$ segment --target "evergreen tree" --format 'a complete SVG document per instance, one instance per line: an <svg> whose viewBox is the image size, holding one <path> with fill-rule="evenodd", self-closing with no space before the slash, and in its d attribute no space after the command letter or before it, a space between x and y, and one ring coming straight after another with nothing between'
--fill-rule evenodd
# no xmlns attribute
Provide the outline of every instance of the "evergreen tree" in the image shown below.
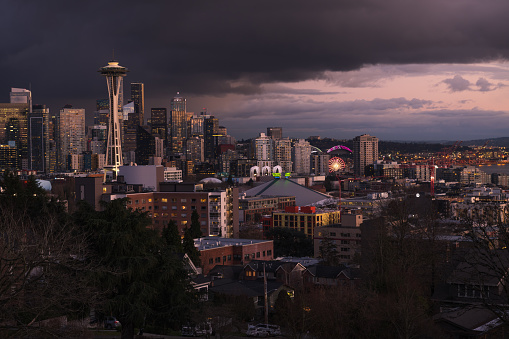
<svg viewBox="0 0 509 339"><path fill-rule="evenodd" d="M119 199L106 204L103 212L93 212L89 214L85 226L90 233L91 246L95 253L95 259L101 263L101 270L94 276L96 285L100 287L106 295L104 306L104 312L115 315L122 325L122 338L134 338L134 326L141 326L145 320L161 319L163 323L170 324L176 328L180 324L188 320L192 298L186 272L181 261L176 259L174 248L168 245L166 238L160 237L156 231L146 228L152 223L145 213L126 208L126 199Z"/></svg>
<svg viewBox="0 0 509 339"><path fill-rule="evenodd" d="M201 230L199 216L198 212L195 209L192 213L191 217L191 221L190 232L193 239L202 238L203 234Z"/></svg>
<svg viewBox="0 0 509 339"><path fill-rule="evenodd" d="M198 250L196 248L194 244L194 239L192 235L192 232L190 228L186 228L184 233L183 244L183 249L186 254L187 254L194 264L197 267L201 265L200 258L200 254Z"/></svg>
<svg viewBox="0 0 509 339"><path fill-rule="evenodd" d="M167 245L175 251L173 252L180 253L183 251L182 244L182 240L179 233L177 224L176 224L175 220L170 220L170 221L167 226L163 228L162 235L163 239L165 240Z"/></svg>
<svg viewBox="0 0 509 339"><path fill-rule="evenodd" d="M339 253L336 245L332 239L327 235L320 241L319 251L319 255L323 260L323 265L333 266L337 266L339 263Z"/></svg>
<svg viewBox="0 0 509 339"><path fill-rule="evenodd" d="M297 231L289 228L277 227L272 229L267 232L268 238L274 240L274 253L276 257L283 256L293 256L298 257L309 256L313 256L313 245L312 240L307 237L303 232Z"/></svg>

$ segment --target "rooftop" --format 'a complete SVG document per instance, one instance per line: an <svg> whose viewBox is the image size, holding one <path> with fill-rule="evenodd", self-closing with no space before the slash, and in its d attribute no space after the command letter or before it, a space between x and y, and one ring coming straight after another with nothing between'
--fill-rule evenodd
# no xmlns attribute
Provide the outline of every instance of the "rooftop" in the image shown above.
<svg viewBox="0 0 509 339"><path fill-rule="evenodd" d="M232 246L241 246L254 244L267 242L271 242L273 240L267 240L245 239L226 238L216 237L204 237L202 238L194 239L195 243L195 247L197 247L199 251L204 250L223 247Z"/></svg>

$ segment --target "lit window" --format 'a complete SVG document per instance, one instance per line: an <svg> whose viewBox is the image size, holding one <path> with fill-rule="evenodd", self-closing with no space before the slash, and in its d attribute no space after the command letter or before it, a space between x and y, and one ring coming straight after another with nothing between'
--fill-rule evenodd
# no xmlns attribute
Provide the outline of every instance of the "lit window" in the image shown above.
<svg viewBox="0 0 509 339"><path fill-rule="evenodd" d="M180 207L183 209L181 210L186 210L186 206L184 205Z"/></svg>
<svg viewBox="0 0 509 339"><path fill-rule="evenodd" d="M168 201L167 198L162 198L161 201L165 203Z"/></svg>
<svg viewBox="0 0 509 339"><path fill-rule="evenodd" d="M181 225L187 225L187 221L183 220L185 221L181 221Z"/></svg>
<svg viewBox="0 0 509 339"><path fill-rule="evenodd" d="M149 197L148 202L152 202L152 199L150 198Z"/></svg>
<svg viewBox="0 0 509 339"><path fill-rule="evenodd" d="M202 204L203 203L206 203L207 201L207 199L201 199Z"/></svg>
<svg viewBox="0 0 509 339"><path fill-rule="evenodd" d="M103 187L103 193L107 193L107 187Z"/></svg>

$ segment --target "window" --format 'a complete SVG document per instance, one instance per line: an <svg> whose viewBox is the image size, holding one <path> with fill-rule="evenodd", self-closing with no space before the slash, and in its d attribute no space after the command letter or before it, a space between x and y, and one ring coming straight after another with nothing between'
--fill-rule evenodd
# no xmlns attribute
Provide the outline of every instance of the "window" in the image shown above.
<svg viewBox="0 0 509 339"><path fill-rule="evenodd" d="M181 203L185 203L186 201L185 197L184 199L183 197L181 200Z"/></svg>
<svg viewBox="0 0 509 339"><path fill-rule="evenodd" d="M192 203L195 203L196 201L195 197L194 199L193 197L191 200Z"/></svg>
<svg viewBox="0 0 509 339"><path fill-rule="evenodd" d="M148 209L151 210L152 210L152 206L149 206Z"/></svg>
<svg viewBox="0 0 509 339"><path fill-rule="evenodd" d="M213 264L213 258L210 258L209 260L209 264Z"/></svg>
<svg viewBox="0 0 509 339"><path fill-rule="evenodd" d="M161 202L166 203L168 202L168 199L167 198L163 198L162 197Z"/></svg>
<svg viewBox="0 0 509 339"><path fill-rule="evenodd" d="M263 252L263 257L267 256L266 255L266 252L264 250Z"/></svg>
<svg viewBox="0 0 509 339"><path fill-rule="evenodd" d="M205 206L201 206L201 210L205 210L208 208Z"/></svg>
<svg viewBox="0 0 509 339"><path fill-rule="evenodd" d="M196 206L192 205L194 206L191 206L191 210L196 210Z"/></svg>
<svg viewBox="0 0 509 339"><path fill-rule="evenodd" d="M226 262L226 256L223 256L222 261L223 259L223 263Z"/></svg>
<svg viewBox="0 0 509 339"><path fill-rule="evenodd" d="M186 218L187 216L187 214L186 213L182 213L181 216L182 218Z"/></svg>
<svg viewBox="0 0 509 339"><path fill-rule="evenodd" d="M202 203L206 203L207 201L207 199L203 198L200 200Z"/></svg>
<svg viewBox="0 0 509 339"><path fill-rule="evenodd" d="M171 202L176 203L177 201L177 199L176 198L172 198L171 201Z"/></svg>
<svg viewBox="0 0 509 339"><path fill-rule="evenodd" d="M164 205L162 207L163 210L167 210L168 206Z"/></svg>
<svg viewBox="0 0 509 339"><path fill-rule="evenodd" d="M142 203L145 203L147 201L144 199L142 199Z"/></svg>
<svg viewBox="0 0 509 339"><path fill-rule="evenodd" d="M228 255L227 258L228 261L231 261L232 258L231 255Z"/></svg>
<svg viewBox="0 0 509 339"><path fill-rule="evenodd" d="M181 221L181 225L187 225L187 221L183 220L185 221Z"/></svg>
<svg viewBox="0 0 509 339"><path fill-rule="evenodd" d="M244 257L245 260L249 260L249 254L245 254Z"/></svg>
<svg viewBox="0 0 509 339"><path fill-rule="evenodd" d="M350 244L350 241L348 240L341 240L341 244Z"/></svg>
<svg viewBox="0 0 509 339"><path fill-rule="evenodd" d="M154 210L158 210L159 208L160 207L156 205L155 207L154 205Z"/></svg>
<svg viewBox="0 0 509 339"><path fill-rule="evenodd" d="M139 202L139 200L135 200L135 204L138 204Z"/></svg>
<svg viewBox="0 0 509 339"><path fill-rule="evenodd" d="M272 254L272 250L267 250L267 256L271 256Z"/></svg>
<svg viewBox="0 0 509 339"><path fill-rule="evenodd" d="M336 232L330 232L330 236L336 236Z"/></svg>
<svg viewBox="0 0 509 339"><path fill-rule="evenodd" d="M215 260L216 263L220 263L220 257L216 257Z"/></svg>
<svg viewBox="0 0 509 339"><path fill-rule="evenodd" d="M206 221L202 221L200 222L201 226L204 226L208 223Z"/></svg>
<svg viewBox="0 0 509 339"><path fill-rule="evenodd" d="M342 247L341 250L341 252L348 252L349 250L349 248L346 248Z"/></svg>
<svg viewBox="0 0 509 339"><path fill-rule="evenodd" d="M256 254L256 258L260 258L260 252L257 252Z"/></svg>
<svg viewBox="0 0 509 339"><path fill-rule="evenodd" d="M177 208L177 206L172 206L172 210L176 210Z"/></svg>
<svg viewBox="0 0 509 339"><path fill-rule="evenodd" d="M152 200L150 197L148 200L149 203L153 201Z"/></svg>
<svg viewBox="0 0 509 339"><path fill-rule="evenodd" d="M181 208L182 210L186 210L187 207L184 205L182 205Z"/></svg>
<svg viewBox="0 0 509 339"><path fill-rule="evenodd" d="M171 213L171 217L175 217L178 215L175 213Z"/></svg>
<svg viewBox="0 0 509 339"><path fill-rule="evenodd" d="M200 216L202 218L206 218L207 216L207 214L205 213L201 213Z"/></svg>

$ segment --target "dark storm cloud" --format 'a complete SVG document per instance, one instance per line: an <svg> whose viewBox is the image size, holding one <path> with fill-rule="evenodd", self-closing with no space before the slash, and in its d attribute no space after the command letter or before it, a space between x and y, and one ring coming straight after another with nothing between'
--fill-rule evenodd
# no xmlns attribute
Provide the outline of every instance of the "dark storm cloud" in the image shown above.
<svg viewBox="0 0 509 339"><path fill-rule="evenodd" d="M0 34L2 45L0 56L0 96L6 98L9 87L27 87L31 83L35 101L62 104L90 105L90 101L105 96L105 83L95 71L111 58L113 47L117 60L132 71L126 81L142 81L146 83L147 98L155 100L159 97L169 98L175 90L190 94L223 95L227 93L259 93L259 84L325 78L324 71L340 71L357 69L366 64L446 63L453 62L462 63L508 56L509 26L509 2L500 0L482 2L474 0L414 0L298 1L114 1L15 1L3 1L0 16ZM488 88L481 83L480 88Z"/></svg>

